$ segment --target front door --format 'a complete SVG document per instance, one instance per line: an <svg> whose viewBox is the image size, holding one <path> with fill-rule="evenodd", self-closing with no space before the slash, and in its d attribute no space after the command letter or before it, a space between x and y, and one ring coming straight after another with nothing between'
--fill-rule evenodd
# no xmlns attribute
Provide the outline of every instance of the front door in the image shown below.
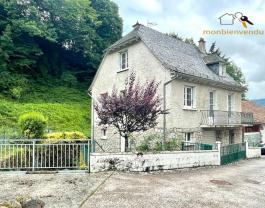
<svg viewBox="0 0 265 208"><path fill-rule="evenodd" d="M235 143L234 139L235 135L234 134L234 130L229 130L229 144L234 144Z"/></svg>

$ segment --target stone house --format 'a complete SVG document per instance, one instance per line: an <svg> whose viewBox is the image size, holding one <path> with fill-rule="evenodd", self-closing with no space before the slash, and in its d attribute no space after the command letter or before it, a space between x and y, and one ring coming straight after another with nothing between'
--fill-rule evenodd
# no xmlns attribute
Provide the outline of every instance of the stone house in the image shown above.
<svg viewBox="0 0 265 208"><path fill-rule="evenodd" d="M143 135L154 133L154 132L163 134L163 128L167 138L174 136L190 142L200 142L210 144L220 141L226 144L242 142L242 129L243 123L241 113L241 93L247 89L240 85L226 73L225 61L218 56L213 54L207 54L205 48L205 41L200 39L198 47L192 44L187 43L137 23L133 26L133 30L112 45L107 49L94 79L89 89L92 98L92 139L95 139L104 148L112 147L111 152L123 147L123 140L114 128L98 126L98 119L94 112L93 105L101 93L111 92L113 86L121 90L124 85L124 81L133 69L139 80L144 82L148 79L154 79L162 84L159 85L159 93L163 99L164 109L168 109L168 114L160 115L157 127L146 132L138 133L137 137L142 138Z"/></svg>
<svg viewBox="0 0 265 208"><path fill-rule="evenodd" d="M247 138L249 142L259 143L260 142L265 143L265 107L259 105L252 101L244 100L246 101L242 101L242 111L245 112L251 112L253 115L253 125L245 126L243 130L244 130L244 135L246 140Z"/></svg>

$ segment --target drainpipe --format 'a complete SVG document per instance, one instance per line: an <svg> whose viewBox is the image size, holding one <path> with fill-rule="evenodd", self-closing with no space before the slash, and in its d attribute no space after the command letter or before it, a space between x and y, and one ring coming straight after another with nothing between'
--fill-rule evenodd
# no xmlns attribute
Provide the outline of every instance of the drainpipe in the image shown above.
<svg viewBox="0 0 265 208"><path fill-rule="evenodd" d="M166 112L166 86L173 80L175 79L173 78L174 79L170 79L170 80L164 83L163 88L163 114L162 112L163 116L163 137L162 144L162 148L164 151L164 146L166 138L166 114L168 114L168 112Z"/></svg>
<svg viewBox="0 0 265 208"><path fill-rule="evenodd" d="M92 152L93 152L96 150L92 147L94 147L95 138L94 138L95 136L95 132L94 134L95 130L95 119L94 121L95 117L94 102L98 103L96 102L98 101L94 98L92 96L90 92L88 92L89 97L92 99L92 106L91 104L92 110L92 146L91 144L92 148Z"/></svg>

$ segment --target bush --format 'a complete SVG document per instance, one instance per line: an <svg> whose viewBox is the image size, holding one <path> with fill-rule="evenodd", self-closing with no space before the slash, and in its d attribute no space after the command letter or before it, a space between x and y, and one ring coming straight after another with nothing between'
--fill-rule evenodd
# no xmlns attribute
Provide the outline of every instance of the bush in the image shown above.
<svg viewBox="0 0 265 208"><path fill-rule="evenodd" d="M181 150L181 140L174 138L167 139L164 143L164 148L163 150L162 141L163 137L157 134L153 134L144 138L144 139L138 147L136 148L137 150L142 152L155 151L171 151Z"/></svg>
<svg viewBox="0 0 265 208"><path fill-rule="evenodd" d="M61 77L61 79L64 85L68 87L71 87L76 86L78 82L76 77L69 71L67 71L63 73Z"/></svg>
<svg viewBox="0 0 265 208"><path fill-rule="evenodd" d="M161 140L162 142L160 135L156 134L150 134L152 135L145 136L144 139L136 149L138 151L144 152L153 151L160 151L159 148L160 145L161 147Z"/></svg>
<svg viewBox="0 0 265 208"><path fill-rule="evenodd" d="M59 132L49 133L45 135L45 139L50 140L54 140L55 143L56 141L57 140L67 140L71 141L78 140L85 140L87 139L85 135L81 132L75 131L71 132Z"/></svg>
<svg viewBox="0 0 265 208"><path fill-rule="evenodd" d="M44 132L47 126L47 119L41 113L37 112L31 112L21 115L19 118L19 122L18 122L22 132L22 134L28 138L34 138L36 139L43 138Z"/></svg>
<svg viewBox="0 0 265 208"><path fill-rule="evenodd" d="M28 88L28 82L27 78L23 75L12 73L8 71L2 70L4 71L0 71L0 78L1 76L0 83L0 91L6 95L15 99L20 99L23 94Z"/></svg>

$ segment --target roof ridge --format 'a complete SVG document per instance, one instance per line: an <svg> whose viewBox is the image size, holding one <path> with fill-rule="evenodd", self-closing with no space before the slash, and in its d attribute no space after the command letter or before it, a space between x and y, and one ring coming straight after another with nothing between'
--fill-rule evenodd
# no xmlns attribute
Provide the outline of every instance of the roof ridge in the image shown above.
<svg viewBox="0 0 265 208"><path fill-rule="evenodd" d="M180 42L187 45L194 47L196 49L198 49L197 45L194 43L195 44L188 43L182 40L175 38L171 36L169 35L171 34L165 33L160 31L144 25L139 23L139 28L141 27L146 28L150 30L154 30L153 31L161 34L165 36L170 38L171 39L175 41ZM199 52L201 53L200 50Z"/></svg>

